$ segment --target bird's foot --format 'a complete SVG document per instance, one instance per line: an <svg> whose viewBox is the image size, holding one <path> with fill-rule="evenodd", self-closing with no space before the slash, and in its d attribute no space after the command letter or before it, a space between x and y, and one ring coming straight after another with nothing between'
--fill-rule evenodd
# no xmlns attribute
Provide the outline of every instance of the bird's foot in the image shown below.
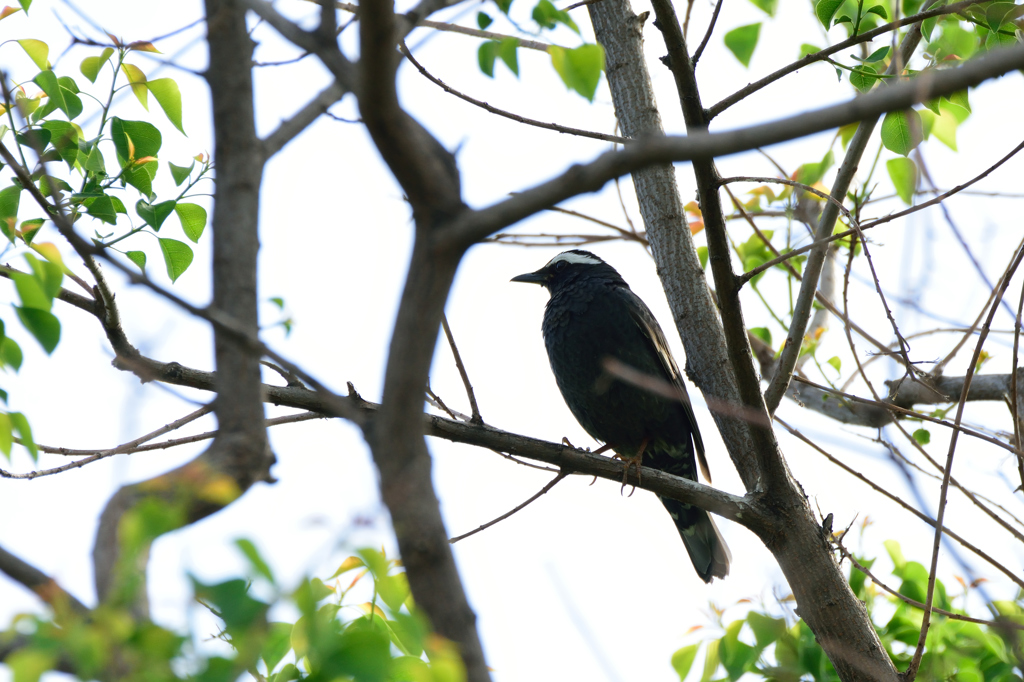
<svg viewBox="0 0 1024 682"><path fill-rule="evenodd" d="M640 469L642 458L642 453L632 457L628 457L618 454L613 455L613 459L618 459L622 461L624 465L622 484L620 493L621 495L625 488L629 484L628 479L629 472L631 468L635 467L638 483L641 479ZM629 495L630 498L636 489L635 485Z"/></svg>
<svg viewBox="0 0 1024 682"><path fill-rule="evenodd" d="M638 485L641 481L641 472L642 458L649 441L646 437L641 443L640 447L635 455L631 457L627 457L617 453L612 457L623 461L624 466L622 486L620 490L620 495L628 484L628 477L630 468L635 466ZM631 497L635 491L636 487L635 484L629 495Z"/></svg>

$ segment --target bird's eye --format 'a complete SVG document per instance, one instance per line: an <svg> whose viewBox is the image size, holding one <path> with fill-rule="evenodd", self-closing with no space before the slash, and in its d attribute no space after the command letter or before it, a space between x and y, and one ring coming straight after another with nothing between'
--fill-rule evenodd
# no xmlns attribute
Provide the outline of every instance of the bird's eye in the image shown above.
<svg viewBox="0 0 1024 682"><path fill-rule="evenodd" d="M566 267L567 263L566 261L558 261L554 266L556 271L558 271L562 270Z"/></svg>

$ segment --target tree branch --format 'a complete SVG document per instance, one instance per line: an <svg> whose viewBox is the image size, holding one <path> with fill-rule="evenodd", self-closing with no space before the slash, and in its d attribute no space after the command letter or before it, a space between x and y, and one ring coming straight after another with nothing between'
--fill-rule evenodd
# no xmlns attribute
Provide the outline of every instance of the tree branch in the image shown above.
<svg viewBox="0 0 1024 682"><path fill-rule="evenodd" d="M41 599L55 608L58 618L63 607L69 607L78 614L86 614L90 610L82 602L59 586L55 580L23 560L0 547L0 570L8 576L34 593Z"/></svg>
<svg viewBox="0 0 1024 682"><path fill-rule="evenodd" d="M327 111L331 105L340 100L348 91L340 82L335 81L320 93L289 119L282 121L278 128L262 140L262 153L264 161L273 156L317 119L321 115Z"/></svg>

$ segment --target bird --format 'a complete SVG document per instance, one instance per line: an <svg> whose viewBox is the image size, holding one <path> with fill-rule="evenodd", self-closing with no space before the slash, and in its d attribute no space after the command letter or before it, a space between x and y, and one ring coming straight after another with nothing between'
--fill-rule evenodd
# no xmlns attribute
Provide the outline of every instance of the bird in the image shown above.
<svg viewBox="0 0 1024 682"><path fill-rule="evenodd" d="M632 462L697 481L695 453L706 479L710 479L702 441L685 386L662 331L653 314L613 267L589 251L574 249L558 254L539 270L514 277L511 282L540 284L551 294L543 316L542 332L551 368L566 405L587 433L626 461L626 474ZM728 575L731 555L721 533L706 510L659 495L678 531L696 572L705 583ZM610 358L672 387L676 394L672 398L615 378L606 369Z"/></svg>

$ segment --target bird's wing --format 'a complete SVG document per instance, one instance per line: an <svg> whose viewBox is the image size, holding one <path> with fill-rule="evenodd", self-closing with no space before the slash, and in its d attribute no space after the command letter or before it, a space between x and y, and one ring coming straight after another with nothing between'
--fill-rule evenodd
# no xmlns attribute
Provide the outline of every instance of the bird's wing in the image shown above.
<svg viewBox="0 0 1024 682"><path fill-rule="evenodd" d="M619 287L618 292L631 300L632 305L627 306L634 321L640 328L645 338L652 340L654 350L665 372L680 393L680 401L686 418L690 425L699 467L706 480L711 484L711 477L702 439L684 381L672 355L662 329L649 309L637 295L627 288Z"/></svg>

